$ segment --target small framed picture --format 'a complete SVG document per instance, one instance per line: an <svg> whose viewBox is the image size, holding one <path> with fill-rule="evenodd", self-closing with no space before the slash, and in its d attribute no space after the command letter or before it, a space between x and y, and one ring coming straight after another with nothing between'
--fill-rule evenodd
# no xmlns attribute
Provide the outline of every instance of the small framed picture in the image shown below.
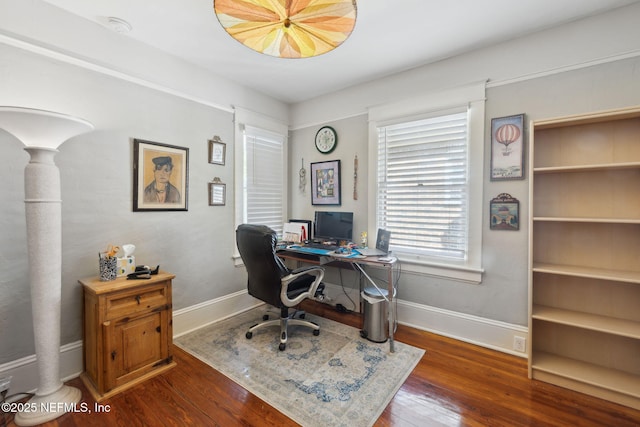
<svg viewBox="0 0 640 427"><path fill-rule="evenodd" d="M506 193L500 193L497 197L492 199L490 203L490 229L495 230L519 230L519 201Z"/></svg>
<svg viewBox="0 0 640 427"><path fill-rule="evenodd" d="M209 190L209 206L224 206L226 203L226 184L222 183L218 180L208 184Z"/></svg>
<svg viewBox="0 0 640 427"><path fill-rule="evenodd" d="M289 219L289 223L297 223L301 224L302 229L300 230L303 230L302 240L308 240L312 239L312 231L313 233L312 225L312 221L308 220L300 219Z"/></svg>
<svg viewBox="0 0 640 427"><path fill-rule="evenodd" d="M226 149L226 144L220 140L220 137L214 135L213 139L208 141L209 145L209 163L214 164L225 165Z"/></svg>
<svg viewBox="0 0 640 427"><path fill-rule="evenodd" d="M311 181L312 205L341 205L341 193L340 160L311 163Z"/></svg>
<svg viewBox="0 0 640 427"><path fill-rule="evenodd" d="M524 179L524 114L498 118L491 119L491 181L506 180Z"/></svg>
<svg viewBox="0 0 640 427"><path fill-rule="evenodd" d="M181 147L137 139L134 139L133 186L133 211L187 211L188 189L188 160L189 149Z"/></svg>

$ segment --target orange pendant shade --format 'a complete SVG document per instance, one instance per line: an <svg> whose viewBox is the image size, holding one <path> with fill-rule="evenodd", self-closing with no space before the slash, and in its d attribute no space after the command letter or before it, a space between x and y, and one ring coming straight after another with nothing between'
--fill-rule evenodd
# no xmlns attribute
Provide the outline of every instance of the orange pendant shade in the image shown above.
<svg viewBox="0 0 640 427"><path fill-rule="evenodd" d="M214 0L214 9L220 23L231 36L246 46L258 52L277 57L288 58L303 58L321 55L334 49L345 41L354 29L357 13L356 0Z"/></svg>

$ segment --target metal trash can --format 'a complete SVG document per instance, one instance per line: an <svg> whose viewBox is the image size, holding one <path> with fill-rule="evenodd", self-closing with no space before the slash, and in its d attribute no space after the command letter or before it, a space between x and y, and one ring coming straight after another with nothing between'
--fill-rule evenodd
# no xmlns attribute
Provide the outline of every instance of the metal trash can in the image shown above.
<svg viewBox="0 0 640 427"><path fill-rule="evenodd" d="M361 294L364 301L364 325L361 331L361 336L371 341L378 343L383 343L387 341L388 337L388 304L384 297L388 297L388 290L384 289L379 290L374 287L367 287Z"/></svg>

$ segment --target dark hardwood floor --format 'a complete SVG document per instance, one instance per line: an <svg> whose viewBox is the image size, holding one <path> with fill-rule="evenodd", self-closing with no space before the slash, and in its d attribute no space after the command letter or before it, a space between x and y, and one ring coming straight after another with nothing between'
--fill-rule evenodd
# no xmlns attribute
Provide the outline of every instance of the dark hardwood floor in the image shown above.
<svg viewBox="0 0 640 427"><path fill-rule="evenodd" d="M619 405L527 378L527 365L524 359L399 325L395 339L426 350L425 355L377 421L376 426L603 426L609 427L640 426L640 411ZM177 366L168 372L102 402L107 413L68 413L47 424L52 427L97 426L295 426L294 422L221 374L175 346L174 353ZM338 313L324 305L305 303L305 310L357 327L362 326L360 317L353 314ZM93 412L95 403L78 378L68 382L83 391L83 400Z"/></svg>

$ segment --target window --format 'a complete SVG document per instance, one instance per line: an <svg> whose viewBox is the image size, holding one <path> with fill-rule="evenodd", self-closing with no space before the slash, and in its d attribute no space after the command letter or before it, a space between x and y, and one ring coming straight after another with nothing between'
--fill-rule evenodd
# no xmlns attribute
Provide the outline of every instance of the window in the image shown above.
<svg viewBox="0 0 640 427"><path fill-rule="evenodd" d="M234 156L235 230L240 224L247 223L267 225L280 234L287 215L287 175L287 141L288 127L267 116L236 106L234 113L235 130L234 147ZM233 257L237 266L242 265L242 261L236 247L234 247Z"/></svg>
<svg viewBox="0 0 640 427"><path fill-rule="evenodd" d="M467 112L462 112L378 127L378 165L377 226L391 231L391 246L400 251L465 261L468 250L468 204L467 191L468 185Z"/></svg>
<svg viewBox="0 0 640 427"><path fill-rule="evenodd" d="M369 234L375 233L378 227L391 231L390 249L404 262L403 271L447 278L472 283L480 283L482 278L481 258L484 149L484 81L469 85L369 109L370 141L369 163L373 169L369 182Z"/></svg>
<svg viewBox="0 0 640 427"><path fill-rule="evenodd" d="M244 174L243 195L243 211L242 222L245 223L266 225L275 230L281 235L285 218L284 197L285 191L284 136L253 127L245 126L243 138L243 150L244 154L243 165Z"/></svg>

